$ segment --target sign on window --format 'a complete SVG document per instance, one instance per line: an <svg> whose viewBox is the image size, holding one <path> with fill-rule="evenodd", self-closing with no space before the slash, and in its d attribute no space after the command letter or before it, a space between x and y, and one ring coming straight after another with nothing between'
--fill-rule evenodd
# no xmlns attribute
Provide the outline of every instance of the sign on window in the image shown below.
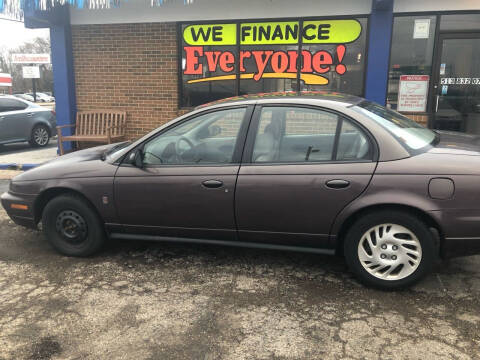
<svg viewBox="0 0 480 360"><path fill-rule="evenodd" d="M397 110L401 112L426 112L429 77L428 75L401 75L400 79Z"/></svg>

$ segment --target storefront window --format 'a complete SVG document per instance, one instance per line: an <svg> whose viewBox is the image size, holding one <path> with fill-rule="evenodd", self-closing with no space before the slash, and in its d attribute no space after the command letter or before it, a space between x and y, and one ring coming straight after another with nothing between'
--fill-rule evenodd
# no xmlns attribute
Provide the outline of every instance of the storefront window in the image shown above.
<svg viewBox="0 0 480 360"><path fill-rule="evenodd" d="M400 16L394 18L390 63L387 100L387 106L400 111L421 112L426 110L427 93L432 64L435 34L436 16ZM403 95L398 90L403 89L408 92L414 87L417 88L418 96L414 103L408 103L412 100L405 96L403 103L401 98L399 107L399 96ZM403 86L400 81L404 81ZM410 107L411 110L406 110Z"/></svg>
<svg viewBox="0 0 480 360"><path fill-rule="evenodd" d="M253 74L253 78L241 78L240 83L240 94L264 93L269 92L297 91L297 83L296 79L297 75L296 61L291 62L289 55L294 54L295 58L298 56L298 45L273 45L267 46L257 45L253 46L249 45L241 45L241 53L245 55L251 53L257 56L245 59L243 63L245 71L243 77L247 74ZM282 62L287 63L291 70L290 74L292 78L269 78L270 74L276 74L275 70L282 70L277 68L283 66ZM268 61L261 77L259 76L257 62L258 54L265 59L268 55L272 61ZM258 80L254 79L257 74ZM289 70L288 67L285 72Z"/></svg>
<svg viewBox="0 0 480 360"><path fill-rule="evenodd" d="M347 93L360 96L363 95L364 73L367 25L367 19L356 19L362 28L361 32L356 40L345 44L345 51L340 61L339 59L342 55L339 51L338 45L332 44L312 44L304 43L302 49L314 54L322 50L327 52L332 55L333 61L332 71L327 72L324 76L328 79L328 84L324 85L310 85L302 80L301 85L301 90L327 90ZM347 68L343 74L335 70L337 64L345 64Z"/></svg>
<svg viewBox="0 0 480 360"><path fill-rule="evenodd" d="M367 19L310 20L256 22L240 22L220 24L185 24L181 26L182 48L181 64L182 106L195 106L206 102L239 94L285 91L314 90L333 90L362 96L363 89L366 34Z"/></svg>
<svg viewBox="0 0 480 360"><path fill-rule="evenodd" d="M457 15L442 15L440 23L440 31L454 31L459 30L463 31L468 30L476 30L476 31L480 30L480 14L461 14Z"/></svg>

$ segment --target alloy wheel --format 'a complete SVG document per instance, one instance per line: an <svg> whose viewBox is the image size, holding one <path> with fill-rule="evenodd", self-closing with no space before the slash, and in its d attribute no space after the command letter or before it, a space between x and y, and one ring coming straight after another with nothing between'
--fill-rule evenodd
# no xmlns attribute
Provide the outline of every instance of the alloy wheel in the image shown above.
<svg viewBox="0 0 480 360"><path fill-rule="evenodd" d="M33 139L36 144L40 146L43 146L47 144L49 139L49 135L47 130L44 127L40 126L36 128L33 133Z"/></svg>
<svg viewBox="0 0 480 360"><path fill-rule="evenodd" d="M361 264L366 271L373 276L385 280L399 280L407 277L414 273L420 264L422 257L422 250L420 242L415 234L405 227L397 224L383 224L373 227L363 234L358 245L358 257Z"/></svg>

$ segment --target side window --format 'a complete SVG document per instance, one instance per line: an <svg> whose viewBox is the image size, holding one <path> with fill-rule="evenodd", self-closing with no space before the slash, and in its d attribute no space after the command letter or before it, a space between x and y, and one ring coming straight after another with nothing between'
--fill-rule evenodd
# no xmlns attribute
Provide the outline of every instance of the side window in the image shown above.
<svg viewBox="0 0 480 360"><path fill-rule="evenodd" d="M19 101L20 100L9 99L10 104L12 109L12 111L21 110L23 110L27 108L29 106L23 102Z"/></svg>
<svg viewBox="0 0 480 360"><path fill-rule="evenodd" d="M144 145L144 164L149 165L175 165L216 164L224 164L231 163L239 132L245 114L246 108L237 108L233 109L219 110L198 116L172 128L161 134Z"/></svg>
<svg viewBox="0 0 480 360"><path fill-rule="evenodd" d="M336 130L339 116L326 111L307 108L285 107L263 107L261 114L253 152L253 162L304 162L327 161L332 159Z"/></svg>
<svg viewBox="0 0 480 360"><path fill-rule="evenodd" d="M298 107L262 107L259 124L254 146L252 161L257 163L268 162L291 162L300 163L326 161L354 161L371 160L372 154L370 143L367 137L361 129L339 115L324 110ZM335 151L337 128L341 128L338 137L338 143Z"/></svg>
<svg viewBox="0 0 480 360"><path fill-rule="evenodd" d="M336 158L339 161L349 161L372 160L373 154L369 139L360 128L344 118L339 137Z"/></svg>
<svg viewBox="0 0 480 360"><path fill-rule="evenodd" d="M1 99L0 97L0 113L4 112L9 111L8 108L6 101L5 100L7 99Z"/></svg>
<svg viewBox="0 0 480 360"><path fill-rule="evenodd" d="M6 99L0 99L0 112L14 111L26 109L28 105L18 100L5 98Z"/></svg>

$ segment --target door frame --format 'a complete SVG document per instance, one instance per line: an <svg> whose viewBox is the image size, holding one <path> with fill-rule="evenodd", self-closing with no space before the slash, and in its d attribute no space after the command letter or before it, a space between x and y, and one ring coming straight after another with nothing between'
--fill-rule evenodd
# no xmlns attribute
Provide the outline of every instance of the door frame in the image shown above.
<svg viewBox="0 0 480 360"><path fill-rule="evenodd" d="M436 111L436 98L440 84L440 70L441 58L443 50L443 41L447 39L480 39L480 31L473 31L470 30L466 31L442 31L437 34L436 41L434 48L432 67L431 84L429 87L428 106L428 114L430 115L428 121L428 127L433 129L433 122Z"/></svg>

